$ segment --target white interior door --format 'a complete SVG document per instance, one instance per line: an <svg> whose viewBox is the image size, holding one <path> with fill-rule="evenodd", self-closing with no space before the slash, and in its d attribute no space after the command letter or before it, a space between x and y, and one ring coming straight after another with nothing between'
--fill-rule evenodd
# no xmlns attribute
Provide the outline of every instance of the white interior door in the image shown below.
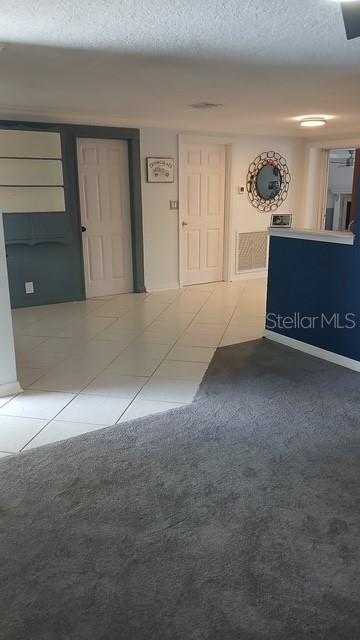
<svg viewBox="0 0 360 640"><path fill-rule="evenodd" d="M181 255L180 266L182 273L182 284L187 285L218 281L223 280L224 224L225 198L225 145L217 144L184 144L180 160L180 235Z"/></svg>
<svg viewBox="0 0 360 640"><path fill-rule="evenodd" d="M133 286L132 265L128 154L127 142L118 140L78 139L77 145L81 214L86 296L92 297L123 293L131 291Z"/></svg>

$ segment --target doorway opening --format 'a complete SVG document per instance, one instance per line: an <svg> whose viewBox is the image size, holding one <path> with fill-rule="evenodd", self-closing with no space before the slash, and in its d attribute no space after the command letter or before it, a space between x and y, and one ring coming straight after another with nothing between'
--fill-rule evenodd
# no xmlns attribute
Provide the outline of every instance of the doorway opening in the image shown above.
<svg viewBox="0 0 360 640"><path fill-rule="evenodd" d="M128 152L128 143L124 140L115 139L77 138L77 154L79 185L81 222L86 297L89 298L133 292L133 278L129 173Z"/></svg>
<svg viewBox="0 0 360 640"><path fill-rule="evenodd" d="M328 174L326 198L324 217L324 226L325 230L338 231L349 231L353 221L353 196L354 174L357 152L354 148L348 148L346 149L333 149L328 152Z"/></svg>

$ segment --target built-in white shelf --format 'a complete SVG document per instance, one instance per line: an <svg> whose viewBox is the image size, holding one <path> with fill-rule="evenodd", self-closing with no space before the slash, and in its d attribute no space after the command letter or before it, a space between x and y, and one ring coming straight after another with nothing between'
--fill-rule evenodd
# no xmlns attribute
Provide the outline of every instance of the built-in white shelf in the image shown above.
<svg viewBox="0 0 360 640"><path fill-rule="evenodd" d="M65 213L65 197L60 133L54 132L14 130L0 129L0 210L7 214L30 213Z"/></svg>

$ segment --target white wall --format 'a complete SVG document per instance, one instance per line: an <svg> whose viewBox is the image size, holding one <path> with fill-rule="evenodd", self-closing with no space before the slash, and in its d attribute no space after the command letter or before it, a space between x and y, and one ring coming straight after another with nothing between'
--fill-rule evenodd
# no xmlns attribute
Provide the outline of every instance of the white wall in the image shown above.
<svg viewBox="0 0 360 640"><path fill-rule="evenodd" d="M176 133L163 130L149 129L141 129L142 193L144 248L145 285L148 290L157 289L176 288L179 282L178 275L178 211L169 209L169 200L178 200L177 158L178 150L178 138ZM146 157L152 156L175 157L175 183L147 183L146 178Z"/></svg>
<svg viewBox="0 0 360 640"><path fill-rule="evenodd" d="M2 214L0 212L0 311L0 396L11 394L20 390L17 380L13 333L10 306L8 282L6 257L3 228Z"/></svg>
<svg viewBox="0 0 360 640"><path fill-rule="evenodd" d="M147 290L153 290L178 286L179 279L178 258L178 211L169 211L169 199L178 200L178 177L177 172L178 134L196 136L187 132L143 128L141 132L142 184L144 234L145 282ZM269 226L270 214L260 213L248 201L246 191L246 177L249 166L258 154L264 151L277 151L286 158L292 178L288 198L277 211L294 213L294 226L303 226L303 190L305 151L305 143L300 138L273 137L238 135L233 136L202 132L200 136L216 138L218 142L227 143L231 157L230 186L230 215L229 250L235 259L235 232L262 231ZM174 157L176 161L176 175L174 184L150 184L146 182L146 156L161 156ZM238 191L239 186L245 186L245 193L239 196ZM232 260L230 279L234 276L234 260Z"/></svg>
<svg viewBox="0 0 360 640"><path fill-rule="evenodd" d="M321 148L313 147L306 148L306 154L304 176L304 197L303 218L302 222L304 227L310 229L317 229L319 224L320 211L321 207L322 194L324 187L325 168L327 163L327 156Z"/></svg>

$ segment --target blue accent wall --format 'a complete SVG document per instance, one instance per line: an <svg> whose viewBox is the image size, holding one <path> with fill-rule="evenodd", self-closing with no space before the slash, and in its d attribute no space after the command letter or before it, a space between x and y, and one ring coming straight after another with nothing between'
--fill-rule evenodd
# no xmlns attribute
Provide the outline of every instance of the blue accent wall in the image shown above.
<svg viewBox="0 0 360 640"><path fill-rule="evenodd" d="M80 246L76 231L71 228L73 223L68 212L64 214L27 214L28 221L18 225L22 231L29 226L37 229L32 235L30 231L26 241L17 240L9 241L14 235L14 228L18 222L16 218L22 214L4 214L4 222L10 294L13 308L84 299L84 295ZM24 282L33 281L35 289L34 294L25 294ZM59 239L51 238L52 233Z"/></svg>
<svg viewBox="0 0 360 640"><path fill-rule="evenodd" d="M83 270L82 248L80 226L80 214L77 196L77 171L73 137L70 128L65 125L39 125L32 123L31 130L45 130L58 131L61 136L64 182L65 203L66 213L45 213L7 214L3 215L11 304L13 308L85 299ZM33 294L25 294L24 282L33 281L35 290ZM29 125L23 126L19 123L12 128L29 129Z"/></svg>
<svg viewBox="0 0 360 640"><path fill-rule="evenodd" d="M353 359L360 361L360 294L359 290L360 272L360 244L356 241L354 246L272 236L270 240L269 271L267 311L268 317L267 328L280 334ZM328 318L337 313L342 321L346 314L355 314L356 327L352 329L323 326L318 322L314 328L273 328L269 314L292 316L298 312L300 316L315 317L325 313Z"/></svg>
<svg viewBox="0 0 360 640"><path fill-rule="evenodd" d="M0 127L14 130L57 131L61 136L66 213L19 213L3 215L8 268L11 304L13 308L46 304L85 299L85 292L82 247L76 147L77 137L92 138L122 139L128 141L132 249L134 292L144 292L143 234L142 225L140 151L140 139L139 130L134 129L80 125L70 125L8 121L0 121ZM30 281L34 282L35 294L26 294L24 283Z"/></svg>

